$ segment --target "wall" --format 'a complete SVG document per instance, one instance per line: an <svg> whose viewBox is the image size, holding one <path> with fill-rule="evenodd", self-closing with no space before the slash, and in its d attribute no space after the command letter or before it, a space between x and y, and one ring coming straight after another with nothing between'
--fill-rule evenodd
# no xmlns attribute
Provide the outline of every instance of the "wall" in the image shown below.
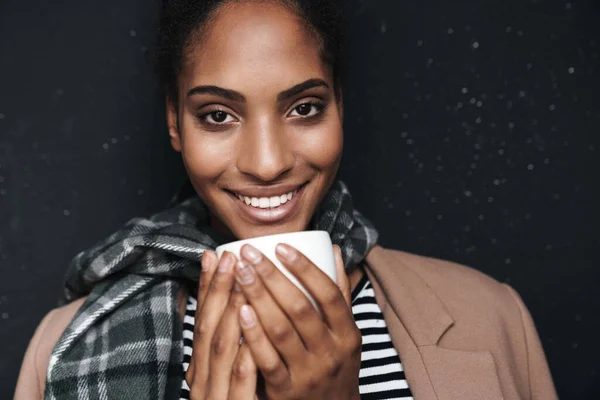
<svg viewBox="0 0 600 400"><path fill-rule="evenodd" d="M358 208L378 225L383 245L467 264L517 288L537 323L561 399L600 399L597 361L600 355L598 316L600 310L598 262L598 164L600 33L597 2L491 0L480 2L349 0L348 69L344 84L346 141L341 176L353 192ZM114 3L66 0L57 2L3 0L0 4L0 270L4 275L0 282L0 398L11 397L25 346L43 315L54 306L67 263L74 254L121 226L129 218L159 211L184 178L180 162L169 147L165 128L163 103L148 60L157 18L157 1L126 0Z"/></svg>

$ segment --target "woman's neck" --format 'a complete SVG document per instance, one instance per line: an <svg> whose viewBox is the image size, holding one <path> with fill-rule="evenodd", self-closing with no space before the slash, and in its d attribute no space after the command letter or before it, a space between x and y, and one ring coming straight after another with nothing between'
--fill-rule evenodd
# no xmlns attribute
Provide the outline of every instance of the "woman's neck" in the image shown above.
<svg viewBox="0 0 600 400"><path fill-rule="evenodd" d="M238 240L228 227L218 218L211 212L209 215L209 227L213 230L212 234L216 234L216 239L221 242L221 244Z"/></svg>
<svg viewBox="0 0 600 400"><path fill-rule="evenodd" d="M363 277L365 273L362 265L360 263L357 267L348 272L348 278L350 282L351 291L353 291Z"/></svg>

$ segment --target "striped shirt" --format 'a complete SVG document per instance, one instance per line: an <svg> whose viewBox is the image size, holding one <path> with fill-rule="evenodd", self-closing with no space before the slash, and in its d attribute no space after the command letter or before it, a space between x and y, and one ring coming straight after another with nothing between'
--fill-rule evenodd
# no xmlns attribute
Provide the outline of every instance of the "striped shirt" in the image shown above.
<svg viewBox="0 0 600 400"><path fill-rule="evenodd" d="M362 400L413 400L412 394L408 385L399 356L391 341L383 315L376 301L374 291L368 278L365 274L352 293L352 311L357 325L361 332L362 338L362 350L359 377L359 389ZM191 358L194 323L194 316L197 302L195 297L189 296L184 319L184 356L183 371L186 372ZM181 399L189 399L189 388L184 378L182 386Z"/></svg>

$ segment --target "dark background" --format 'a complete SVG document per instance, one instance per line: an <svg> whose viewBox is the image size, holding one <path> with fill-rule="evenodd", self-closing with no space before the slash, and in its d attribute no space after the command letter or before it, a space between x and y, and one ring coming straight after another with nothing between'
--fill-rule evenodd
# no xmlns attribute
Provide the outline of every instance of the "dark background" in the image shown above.
<svg viewBox="0 0 600 400"><path fill-rule="evenodd" d="M348 2L348 58L345 88L346 145L341 175L351 189L358 208L378 225L383 245L468 264L514 286L521 294L536 321L561 399L600 399L599 282L597 249L599 245L598 136L600 129L599 93L600 7L595 1L536 0L438 1L352 0ZM168 145L163 103L149 60L157 17L157 1L137 0L98 2L89 0L41 1L0 0L0 272L0 398L11 398L24 350L38 322L56 303L66 265L73 255L115 230L133 216L145 216L161 209L184 178L180 162Z"/></svg>

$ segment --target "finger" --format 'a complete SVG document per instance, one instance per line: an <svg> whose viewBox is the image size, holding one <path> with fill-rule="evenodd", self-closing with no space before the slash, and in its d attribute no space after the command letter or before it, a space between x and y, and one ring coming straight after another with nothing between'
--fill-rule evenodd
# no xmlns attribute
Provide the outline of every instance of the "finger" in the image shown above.
<svg viewBox="0 0 600 400"><path fill-rule="evenodd" d="M262 327L252 306L248 305L243 305L240 310L240 323L244 337L244 344L248 345L255 363L267 383L277 388L286 388L290 383L290 375L285 364L281 359L277 351L266 335Z"/></svg>
<svg viewBox="0 0 600 400"><path fill-rule="evenodd" d="M198 293L197 300L201 305L208 291L209 285L217 268L219 260L214 252L209 250L205 250L200 262L202 267L199 285L198 288Z"/></svg>
<svg viewBox="0 0 600 400"><path fill-rule="evenodd" d="M201 309L201 304L203 304L209 286L215 271L216 271L218 260L214 252L209 250L205 250L202 255L201 260L201 272L198 287L195 307L195 321L198 321ZM195 365L193 351L189 362L189 366L185 376L187 381L188 376L193 377L195 373ZM194 327L192 326L190 330L194 333ZM193 341L192 343L192 349L193 347Z"/></svg>
<svg viewBox="0 0 600 400"><path fill-rule="evenodd" d="M251 400L255 399L257 388L257 367L252 357L248 344L243 343L240 347L232 369L229 393L229 400Z"/></svg>
<svg viewBox="0 0 600 400"><path fill-rule="evenodd" d="M342 294L348 306L352 305L351 304L351 287L349 279L347 273L346 273L341 250L340 246L334 244L334 255L336 267L336 283Z"/></svg>
<svg viewBox="0 0 600 400"><path fill-rule="evenodd" d="M209 355L212 338L224 311L228 303L234 280L233 268L236 258L232 253L226 252L220 259L216 270L213 274L212 280L207 285L206 294L202 304L198 304L195 316L194 332L192 356L192 360L190 364L190 368L186 374L186 380L190 386L191 390L194 390L193 385L197 391L201 391L205 390L205 385L209 369Z"/></svg>
<svg viewBox="0 0 600 400"><path fill-rule="evenodd" d="M252 265L241 259L236 265L236 278L247 300L257 311L259 319L268 337L277 350L281 353L285 360L288 361L301 358L306 350L303 342L294 326L280 305L274 298L271 293L265 286L262 280L257 275L254 267L265 267L260 265ZM281 284L292 286L290 289L299 290L288 281ZM305 296L300 293L296 295L302 301L307 301ZM310 311L315 313L314 309L309 302ZM317 315L317 322L323 325L322 321L319 320ZM286 294L293 297L293 293L289 292ZM266 262L270 263L266 257L263 257ZM284 287L279 290L286 290ZM276 269L277 268L271 265L272 268Z"/></svg>
<svg viewBox="0 0 600 400"><path fill-rule="evenodd" d="M254 269L260 277L254 287L249 288L247 296L249 301L257 311L259 319L268 335L287 361L291 359L296 359L296 355L286 351L278 346L276 329L283 330L282 326L270 324L270 318L263 308L254 297L256 292L262 293L264 284L266 292L272 296L277 306L281 308L297 332L305 347L311 351L316 351L323 347L331 345L331 341L327 340L329 334L329 330L313 305L301 290L296 287L270 260L255 248L249 245L244 245L241 250L242 258L251 262ZM297 350L296 345L291 350Z"/></svg>
<svg viewBox="0 0 600 400"><path fill-rule="evenodd" d="M285 267L294 275L313 297L323 313L324 320L332 331L343 332L354 328L355 324L352 314L341 291L335 283L322 271L317 267L304 255L293 247L286 244L281 243L276 246L276 252L277 256Z"/></svg>
<svg viewBox="0 0 600 400"><path fill-rule="evenodd" d="M239 310L242 305L246 303L244 295L238 291L233 291L222 318L217 329L214 334L211 344L211 350L209 360L209 369L207 386L208 398L215 399L219 398L223 399L227 398L228 394L232 371L233 366L240 346L241 328L239 324Z"/></svg>

